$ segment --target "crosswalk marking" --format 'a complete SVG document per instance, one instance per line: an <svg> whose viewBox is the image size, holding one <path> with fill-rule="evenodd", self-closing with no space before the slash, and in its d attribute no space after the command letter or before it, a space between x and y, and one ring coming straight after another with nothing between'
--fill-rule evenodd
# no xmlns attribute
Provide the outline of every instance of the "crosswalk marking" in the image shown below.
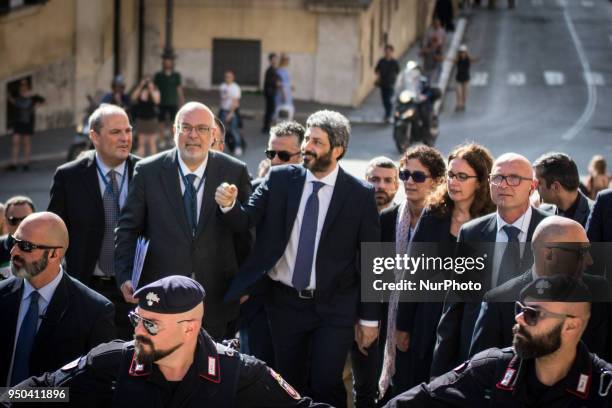
<svg viewBox="0 0 612 408"><path fill-rule="evenodd" d="M543 0L532 0L532 5L535 7L539 7L543 6Z"/></svg>
<svg viewBox="0 0 612 408"><path fill-rule="evenodd" d="M508 77L507 81L509 85L517 86L521 86L525 84L526 82L526 78L524 73L520 72L513 72L508 75Z"/></svg>
<svg viewBox="0 0 612 408"><path fill-rule="evenodd" d="M470 83L473 86L486 86L488 81L488 73L486 72L475 72L472 76Z"/></svg>
<svg viewBox="0 0 612 408"><path fill-rule="evenodd" d="M587 84L597 86L601 86L605 85L605 81L603 76L601 73L595 72L586 72L584 75Z"/></svg>
<svg viewBox="0 0 612 408"><path fill-rule="evenodd" d="M545 71L544 74L545 82L546 80L547 85L552 86L558 86L563 85L565 80L564 75L563 73L556 71Z"/></svg>
<svg viewBox="0 0 612 408"><path fill-rule="evenodd" d="M583 7L592 8L594 5L593 1L589 0L582 0L582 5Z"/></svg>

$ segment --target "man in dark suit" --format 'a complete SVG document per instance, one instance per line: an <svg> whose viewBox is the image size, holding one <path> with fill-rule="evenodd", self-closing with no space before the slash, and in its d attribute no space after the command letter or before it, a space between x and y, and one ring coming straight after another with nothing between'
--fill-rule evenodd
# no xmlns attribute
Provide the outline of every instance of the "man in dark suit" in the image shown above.
<svg viewBox="0 0 612 408"><path fill-rule="evenodd" d="M608 339L609 331L609 305L603 302L610 300L610 292L604 278L583 273L592 260L583 245L588 242L585 230L578 222L560 216L550 216L541 222L534 233L532 243L534 258L533 268L493 289L485 295L475 327L470 350L470 356L491 347L503 348L511 345L513 336L512 329L515 314L514 302L518 300L521 290L537 278L555 275L580 276L592 295L592 315L583 338L590 351L596 353L605 358L609 352L612 339Z"/></svg>
<svg viewBox="0 0 612 408"><path fill-rule="evenodd" d="M612 277L612 257L611 257L608 243L612 241L612 188L598 192L593 208L586 225L587 235L590 242L594 243L594 264L590 270L594 274L605 276L609 282Z"/></svg>
<svg viewBox="0 0 612 408"><path fill-rule="evenodd" d="M4 219L6 222L7 234L0 236L0 280L11 276L10 265L10 253L14 242L11 236L14 234L23 219L35 211L35 207L32 201L29 197L21 196L15 196L8 199L5 205L5 211L3 215Z"/></svg>
<svg viewBox="0 0 612 408"><path fill-rule="evenodd" d="M101 343L115 339L114 308L110 301L87 287L62 271L61 262L68 245L68 232L61 218L51 212L34 213L25 218L15 233L15 244L11 251L11 269L14 276L0 283L0 309L3 315L3 328L0 332L0 385L14 385L31 376L55 370Z"/></svg>
<svg viewBox="0 0 612 408"><path fill-rule="evenodd" d="M245 204L235 202L239 192L236 186L224 184L217 189L216 199L225 222L235 231L243 231L254 225L259 226L254 250L233 282L226 298L234 299L248 292L251 287L268 273L273 282L267 311L274 342L277 368L284 377L300 391L306 390L316 399L338 407L346 407L346 394L342 381L342 373L348 352L354 338L362 352L377 338L380 304L359 303L360 276L359 253L361 242L377 242L380 238L379 220L372 187L346 173L337 163L347 151L350 129L349 121L338 112L318 111L308 118L305 138L301 148L304 166L289 165L272 168L267 178Z"/></svg>
<svg viewBox="0 0 612 408"><path fill-rule="evenodd" d="M89 119L90 137L96 150L87 152L82 157L58 167L55 173L50 195L48 210L57 214L63 219L68 229L70 240L70 249L66 255L66 272L83 283L111 300L116 306L116 323L121 338L130 339L133 333L127 316L131 306L123 299L116 282L114 266L114 230L117 226L120 210L124 206L137 157L130 154L132 143L132 129L126 112L119 106L103 104L91 114Z"/></svg>
<svg viewBox="0 0 612 408"><path fill-rule="evenodd" d="M222 181L239 185L241 201L246 201L251 192L249 177L245 164L222 153L209 150L213 138L214 116L208 107L200 103L191 102L184 105L177 114L173 128L176 148L142 160L137 164L126 202L121 214L116 232L116 275L125 299L133 302L132 268L137 237L144 234L150 241L148 250L138 287L172 274L194 276L207 290L206 308L209 316L203 326L212 337L218 340L226 336L232 322L238 317L239 303L223 304L223 297L242 260L245 256L243 242L250 240L247 228L238 236L221 220L214 215L217 209L214 198L215 189Z"/></svg>
<svg viewBox="0 0 612 408"><path fill-rule="evenodd" d="M491 276L484 276L485 286L489 284L496 286L520 274L532 266L533 259L530 248L523 244L530 242L535 228L548 214L530 206L530 196L538 186L530 162L523 156L513 153L507 153L499 157L494 163L490 177L491 199L497 206L496 212L467 222L461 227L458 238L459 251L480 251L480 257L484 248L489 267L485 269L491 272ZM431 375L435 377L450 370L468 357L473 330L480 308L480 303L450 302L446 304L438 326L436 346L434 352ZM494 243L504 241L507 245L484 245L481 243Z"/></svg>
<svg viewBox="0 0 612 408"><path fill-rule="evenodd" d="M570 157L562 153L548 153L541 156L535 161L533 165L538 181L538 191L542 202L548 204L540 206L541 210L552 212L554 214L572 219L585 226L594 202L579 191L580 180L577 165Z"/></svg>
<svg viewBox="0 0 612 408"><path fill-rule="evenodd" d="M248 300L241 305L240 314L240 321L241 351L254 356L266 362L270 367L274 368L274 349L266 312L265 311L265 301L269 293L269 280L262 279L251 290ZM303 126L294 121L283 121L272 127L269 131L270 135L265 153L272 167L288 164L300 164L302 160L300 148L304 137L305 130ZM254 192L265 179L259 178L251 182Z"/></svg>
<svg viewBox="0 0 612 408"><path fill-rule="evenodd" d="M350 353L352 369L355 406L364 408L376 406L378 395L378 381L381 373L386 336L386 311L389 305L385 301L382 305L381 316L379 323L380 329L378 339L366 350L367 354L362 353L359 349L357 343L353 343ZM366 169L365 180L374 187L377 206L379 213L390 211L399 206L393 202L399 187L399 179L398 166L390 158L379 156L370 160ZM396 209L392 228L394 232L397 213ZM385 233L382 226L383 218L381 214L381 237ZM394 235L390 242L396 240Z"/></svg>

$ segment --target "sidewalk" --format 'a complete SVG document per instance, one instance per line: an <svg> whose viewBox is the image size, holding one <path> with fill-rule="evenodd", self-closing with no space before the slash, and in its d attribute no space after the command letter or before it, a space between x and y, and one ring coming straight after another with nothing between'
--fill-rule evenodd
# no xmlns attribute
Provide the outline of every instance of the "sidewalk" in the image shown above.
<svg viewBox="0 0 612 408"><path fill-rule="evenodd" d="M335 110L343 114L354 124L382 124L383 110L379 89L374 87L358 108L324 104L312 101L295 100L295 120L303 123L310 114L318 110L325 109ZM62 128L43 131L35 133L32 137L32 146L31 163L50 160L64 161L69 147L73 139L75 130L71 128ZM264 111L264 101L261 93L244 91L241 101L241 113L251 127L260 127ZM189 88L185 90L186 99L200 101L211 107L215 113L218 109L219 95L218 90L202 90ZM458 47L462 40L466 24L465 18L458 18L455 32L447 37L446 46L446 56L454 56ZM11 141L10 135L1 135L0 140L0 170L5 168L10 163ZM453 67L451 62L445 60L442 70L440 87L442 91L442 96L436 106L436 110L440 109ZM421 42L417 41L410 48L399 60L402 67L410 60L420 61L418 54Z"/></svg>

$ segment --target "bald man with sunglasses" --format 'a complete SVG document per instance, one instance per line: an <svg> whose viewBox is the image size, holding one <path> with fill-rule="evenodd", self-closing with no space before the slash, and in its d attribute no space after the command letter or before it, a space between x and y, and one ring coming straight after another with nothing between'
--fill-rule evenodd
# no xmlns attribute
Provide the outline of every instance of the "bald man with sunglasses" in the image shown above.
<svg viewBox="0 0 612 408"><path fill-rule="evenodd" d="M568 218L554 215L546 218L536 227L531 244L534 256L534 266L521 275L486 293L476 322L469 356L491 347L505 347L511 345L513 334L511 329L514 319L514 303L518 298L521 290L538 277L557 275L567 275L581 278L590 291L594 302L589 323L582 339L591 351L606 359L612 358L612 313L609 302L612 300L608 284L602 277L584 273L588 266L592 263L589 251L590 245L585 230L578 222Z"/></svg>
<svg viewBox="0 0 612 408"><path fill-rule="evenodd" d="M62 219L53 213L42 212L29 215L20 224L14 234L11 252L11 271L14 276L0 283L0 306L2 326L0 333L0 386L9 386L20 382L28 377L58 368L100 343L108 341L116 337L114 322L114 306L108 299L90 289L64 272L61 263L68 247L68 231Z"/></svg>
<svg viewBox="0 0 612 408"><path fill-rule="evenodd" d="M39 377L32 377L17 387L69 387L71 406L103 407L112 406L153 407L328 407L324 404L313 403L309 398L301 397L282 377L255 358L239 354L233 348L215 342L202 327L205 291L197 281L181 275L171 275L142 287L133 294L139 303L129 317L134 329L134 342L116 341L98 346L86 355L68 363L59 370Z"/></svg>
<svg viewBox="0 0 612 408"><path fill-rule="evenodd" d="M612 365L589 351L581 339L589 321L591 312L590 293L581 281L568 276L555 276L535 280L521 292L520 301L516 305L513 346L504 349L492 348L482 352L457 367L426 384L419 385L391 400L385 407L550 407L590 407L610 407L612 403Z"/></svg>

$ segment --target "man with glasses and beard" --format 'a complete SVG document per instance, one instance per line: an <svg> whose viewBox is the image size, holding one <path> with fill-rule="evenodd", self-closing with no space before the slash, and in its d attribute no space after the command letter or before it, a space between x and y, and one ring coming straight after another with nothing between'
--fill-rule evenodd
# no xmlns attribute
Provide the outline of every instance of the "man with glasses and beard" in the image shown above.
<svg viewBox="0 0 612 408"><path fill-rule="evenodd" d="M568 276L554 276L535 280L521 292L521 301L516 303L513 347L502 349L492 348L477 354L473 358L427 384L423 383L391 400L385 407L444 407L451 406L474 407L488 406L515 407L610 407L612 402L612 365L589 351L581 339L590 317L591 308L589 291L581 281Z"/></svg>
<svg viewBox="0 0 612 408"><path fill-rule="evenodd" d="M241 351L254 356L264 361L271 367L275 367L273 345L265 307L265 300L270 290L267 280L261 280L251 291L247 300L241 304L239 324L241 343ZM272 127L269 132L270 136L265 154L270 163L271 167L288 164L300 164L302 160L301 153L301 145L304 138L305 128L296 121L283 121ZM262 177L251 181L253 192L261 185L266 177Z"/></svg>
<svg viewBox="0 0 612 408"><path fill-rule="evenodd" d="M251 227L258 226L255 247L230 286L226 299L235 299L251 291L253 286L267 274L271 279L272 290L266 307L274 345L277 369L298 389L318 400L340 407L346 407L346 392L341 377L349 349L354 339L362 350L372 344L377 338L381 304L359 303L360 283L359 253L361 242L378 242L380 238L379 220L372 186L346 173L338 164L348 149L350 125L347 119L337 112L323 110L313 114L307 119L305 136L301 147L303 166L291 165L273 167L263 183L244 205L237 201L238 187L224 183L218 187L215 198L223 213L223 220L236 232L245 231Z"/></svg>
<svg viewBox="0 0 612 408"><path fill-rule="evenodd" d="M239 302L223 303L223 297L232 278L247 255L251 246L250 232L234 233L216 214L218 210L214 198L215 190L221 182L235 183L241 190L240 200L246 201L252 191L245 163L210 148L217 133L214 115L207 106L198 102L189 102L178 110L173 128L176 147L138 162L115 232L115 269L116 279L126 302L135 303L132 295L135 290L132 275L137 238L144 235L149 239L149 246L142 270L139 285L145 285L168 275L171 270L187 276L192 276L208 288L206 305L210 317L203 323L207 331L214 339L219 341L235 333L234 323L239 314Z"/></svg>
<svg viewBox="0 0 612 408"><path fill-rule="evenodd" d="M23 196L13 196L5 204L5 210L3 216L6 223L7 234L0 236L0 279L11 277L10 266L10 253L14 243L12 237L22 220L35 211L34 204L30 198Z"/></svg>
<svg viewBox="0 0 612 408"><path fill-rule="evenodd" d="M61 263L68 246L68 231L62 219L53 213L42 212L27 216L14 233L14 244L11 250L11 270L14 276L0 283L0 305L3 327L0 331L0 384L11 386L33 375L39 375L46 371L54 370L98 344L115 338L114 307L110 301L87 287L64 272Z"/></svg>
<svg viewBox="0 0 612 408"><path fill-rule="evenodd" d="M239 354L230 348L215 342L202 327L205 293L203 287L193 279L174 274L137 289L133 296L139 300L136 309L128 315L134 328L134 341L127 342L117 341L100 345L87 354L67 364L59 370L39 377L32 377L17 387L69 387L71 406L105 407L109 406L170 407L328 407L302 397L275 372L255 358Z"/></svg>

